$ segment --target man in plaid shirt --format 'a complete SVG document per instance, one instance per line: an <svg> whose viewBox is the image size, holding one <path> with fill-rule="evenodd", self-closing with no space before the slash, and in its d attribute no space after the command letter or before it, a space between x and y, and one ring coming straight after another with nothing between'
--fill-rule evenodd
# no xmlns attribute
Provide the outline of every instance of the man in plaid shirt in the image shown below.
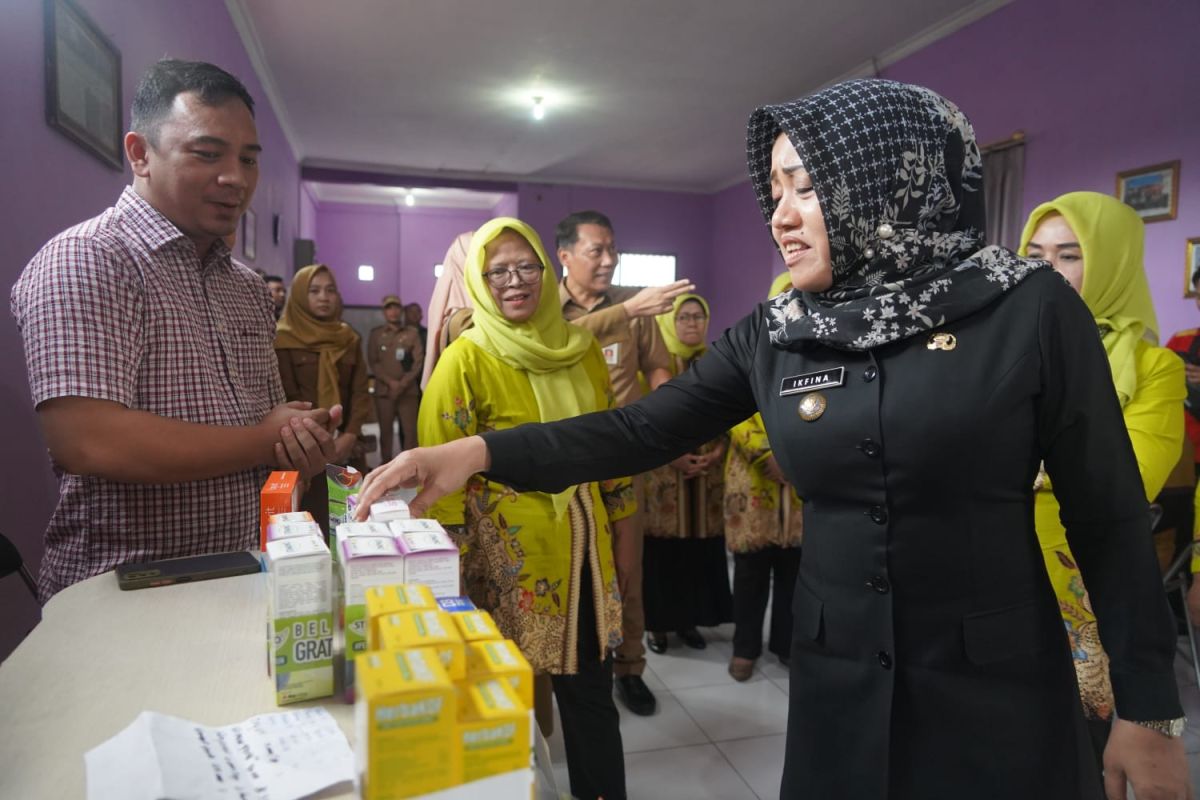
<svg viewBox="0 0 1200 800"><path fill-rule="evenodd" d="M33 399L60 485L60 499L48 526L39 586L42 601L71 584L129 562L252 548L256 545L258 491L271 467L300 470L306 477L318 474L334 451L326 426L340 417L340 408L313 410L306 404L285 404L273 348L274 316L262 279L234 260L223 238L234 233L257 185L259 151L251 96L237 79L211 64L165 60L151 67L137 88L124 147L135 178L111 209L54 237L32 259L13 288L10 306L21 330Z"/></svg>

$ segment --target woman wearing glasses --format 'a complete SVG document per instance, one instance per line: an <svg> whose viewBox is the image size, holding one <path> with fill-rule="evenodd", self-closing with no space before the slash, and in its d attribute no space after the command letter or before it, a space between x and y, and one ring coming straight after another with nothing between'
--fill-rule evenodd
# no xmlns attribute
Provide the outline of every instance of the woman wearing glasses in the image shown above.
<svg viewBox="0 0 1200 800"><path fill-rule="evenodd" d="M460 490L442 498L428 512L451 531L461 546L467 592L476 604L492 613L502 633L516 642L536 672L550 674L561 717L572 794L580 798L625 798L624 769L618 714L612 698L612 650L621 640L621 607L613 561L610 521L633 512L629 479L575 485L557 493L521 492L476 475ZM606 365L594 336L562 319L555 278L536 232L513 218L496 218L473 235L463 271L474 312L473 325L445 349L431 375L421 406L418 427L421 442L430 446L531 422L547 422L614 407Z"/></svg>
<svg viewBox="0 0 1200 800"><path fill-rule="evenodd" d="M668 647L668 631L675 631L684 645L694 649L704 649L707 643L696 626L713 627L732 620L732 602L725 554L722 465L728 439L723 435L647 474L643 590L648 648L662 654ZM709 316L708 303L698 295L689 293L676 297L672 310L654 318L671 355L670 375L679 376L707 350L706 342Z"/></svg>

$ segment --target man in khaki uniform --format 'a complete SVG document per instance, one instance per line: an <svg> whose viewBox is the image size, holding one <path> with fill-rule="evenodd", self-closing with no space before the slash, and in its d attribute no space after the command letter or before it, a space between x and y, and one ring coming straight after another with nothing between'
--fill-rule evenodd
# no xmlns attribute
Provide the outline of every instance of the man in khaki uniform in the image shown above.
<svg viewBox="0 0 1200 800"><path fill-rule="evenodd" d="M393 459L392 436L394 420L399 417L401 436L400 450L417 447L417 422L419 399L419 381L424 357L423 348L418 331L404 322L404 305L396 295L388 295L383 302L383 312L386 324L370 330L367 348L368 365L375 377L375 403L380 429L380 448L382 464Z"/></svg>
<svg viewBox="0 0 1200 800"><path fill-rule="evenodd" d="M557 255L565 273L559 286L564 318L589 330L598 338L605 357L618 407L634 402L643 396L637 373L644 374L652 390L670 378L670 355L652 317L670 310L675 296L694 289L690 281L682 280L666 286L641 289L612 286L612 275L618 260L612 225L607 216L593 210L573 213L558 224L556 232ZM618 698L635 714L650 715L656 708L656 699L641 677L645 667L644 614L642 603L642 511L613 524L614 551L623 605L623 642L615 652L614 673ZM635 477L635 490L640 495L642 482Z"/></svg>

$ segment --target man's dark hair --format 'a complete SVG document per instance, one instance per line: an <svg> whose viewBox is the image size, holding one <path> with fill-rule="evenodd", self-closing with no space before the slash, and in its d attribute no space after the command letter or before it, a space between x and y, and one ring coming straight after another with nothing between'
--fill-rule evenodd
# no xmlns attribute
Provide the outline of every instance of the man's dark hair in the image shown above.
<svg viewBox="0 0 1200 800"><path fill-rule="evenodd" d="M597 225L605 228L612 232L613 226L609 218L600 212L592 210L583 210L585 211L574 212L559 222L556 228L556 245L557 249L571 250L578 240L578 229L580 225L587 224Z"/></svg>
<svg viewBox="0 0 1200 800"><path fill-rule="evenodd" d="M265 275L263 279L265 283L274 283L272 282L284 283L284 279L282 277L275 275Z"/></svg>
<svg viewBox="0 0 1200 800"><path fill-rule="evenodd" d="M143 76L136 90L131 109L131 129L145 136L151 144L156 145L160 126L168 115L176 97L181 93L195 92L202 103L208 106L217 106L235 98L243 101L253 117L254 101L244 85L231 74L210 63L163 59L151 66Z"/></svg>

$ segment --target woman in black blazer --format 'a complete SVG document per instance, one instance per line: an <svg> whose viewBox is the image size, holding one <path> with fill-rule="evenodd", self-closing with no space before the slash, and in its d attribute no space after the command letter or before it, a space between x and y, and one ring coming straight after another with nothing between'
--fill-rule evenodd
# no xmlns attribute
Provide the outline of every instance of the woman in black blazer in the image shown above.
<svg viewBox="0 0 1200 800"><path fill-rule="evenodd" d="M984 244L982 162L969 123L954 105L926 89L881 80L845 82L794 103L760 108L749 119L748 150L751 181L796 288L760 306L725 334L688 372L624 410L487 434L433 451L410 451L366 479L364 505L390 486L424 484L415 509L479 471L521 490L557 491L568 485L647 470L680 455L760 410L778 462L805 502L805 549L795 594L788 737L783 798L1097 798L1101 793L1062 627L1034 531L1032 486L1042 460L1055 484L1071 546L1088 584L1110 661L1118 714L1106 756L1108 797L1123 797L1127 777L1140 797L1188 797L1178 695L1173 675L1174 635L1148 534L1148 509L1093 318L1074 291L1046 265Z"/></svg>

